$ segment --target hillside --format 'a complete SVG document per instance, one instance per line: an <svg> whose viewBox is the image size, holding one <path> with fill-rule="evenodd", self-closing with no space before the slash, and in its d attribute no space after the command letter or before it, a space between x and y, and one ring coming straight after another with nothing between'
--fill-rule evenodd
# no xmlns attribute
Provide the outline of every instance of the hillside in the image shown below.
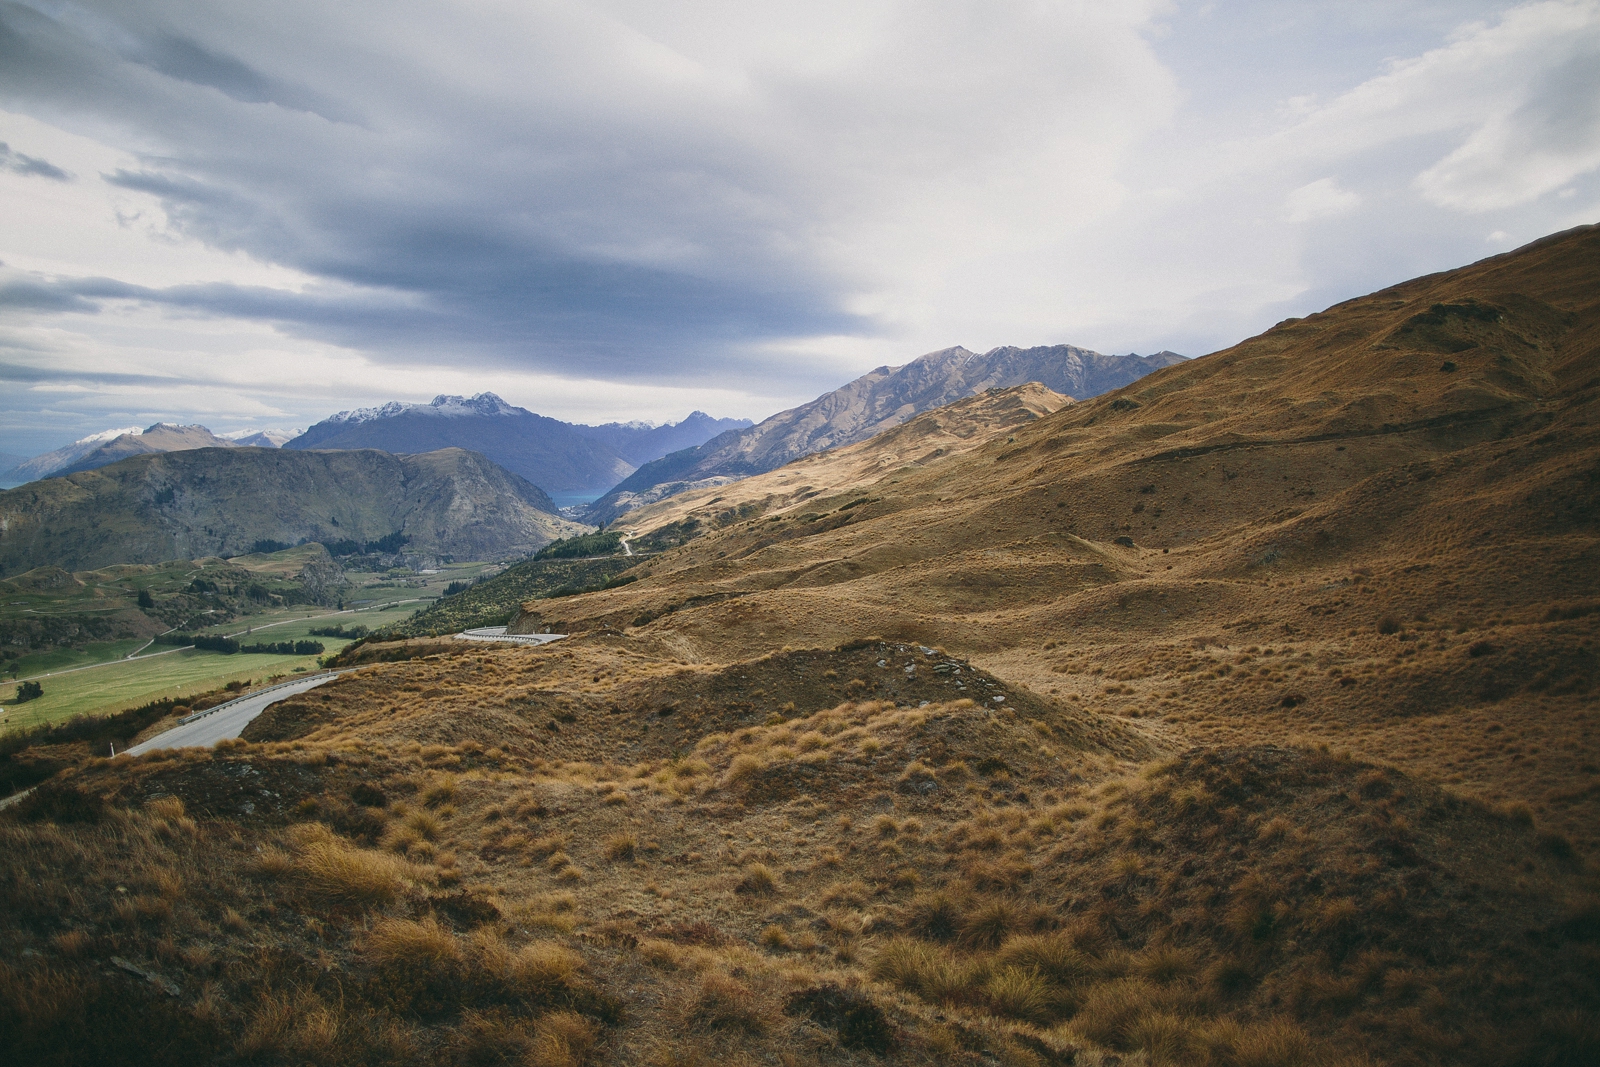
<svg viewBox="0 0 1600 1067"><path fill-rule="evenodd" d="M378 408L341 412L315 425L282 447L293 450L324 449L375 449L406 454L454 447L479 452L501 466L554 494L598 493L630 474L638 464L625 456L652 459L685 440L695 444L734 425L748 425L741 420L715 420L698 412L678 424L656 428L621 424L593 427L573 425L510 405L490 392L469 398L440 396L428 405L388 404Z"/></svg>
<svg viewBox="0 0 1600 1067"><path fill-rule="evenodd" d="M866 631L962 650L1017 681L1109 711L1181 722L1187 737L1325 739L1506 799L1522 801L1597 848L1593 762L1560 739L1583 737L1594 670L1591 605L1600 594L1594 498L1600 309L1600 232L1584 228L1457 271L1414 280L1280 326L1217 354L1163 370L1111 395L1068 407L959 458L883 478L856 507L861 491L818 498L701 538L646 568L627 588L529 607L528 625L575 629L655 619L642 631L702 657L731 660L779 645L829 644Z"/></svg>
<svg viewBox="0 0 1600 1067"><path fill-rule="evenodd" d="M959 347L928 354L900 367L881 367L809 403L777 414L749 429L726 432L693 449L679 451L640 468L595 502L587 517L602 526L632 508L687 489L710 486L769 471L805 455L862 441L908 420L915 415L991 389L1037 382L1056 392L1082 399L1126 384L1158 368L1180 362L1184 358L1168 351L1148 356L1110 356L1066 345L1021 349L1005 346L980 355Z"/></svg>
<svg viewBox="0 0 1600 1067"><path fill-rule="evenodd" d="M993 389L925 413L860 443L806 456L769 473L679 493L629 511L618 526L637 538L669 525L686 521L715 525L797 507L814 498L827 498L870 486L895 472L923 468L969 451L1073 402L1070 398L1032 382L1007 389Z"/></svg>
<svg viewBox="0 0 1600 1067"><path fill-rule="evenodd" d="M472 559L502 559L523 556L554 539L584 529L557 516L552 502L540 490L476 454L457 449L400 457L377 451L313 452L243 448L205 449L137 456L96 470L33 483L0 494L0 574L11 575L47 564L78 571L110 565L245 554L261 542L293 545L305 541L364 545L399 535L408 554Z"/></svg>
<svg viewBox="0 0 1600 1067"><path fill-rule="evenodd" d="M753 1063L1283 1067L1569 1066L1600 1060L1600 784L1593 699L1600 587L1600 229L1586 227L1462 269L1402 283L1053 412L1033 387L972 398L806 466L852 480L805 499L783 482L695 525L710 499L644 536L658 547L606 591L528 601L514 627L571 633L537 649L418 638L359 647L365 666L278 704L217 748L100 760L104 744L160 731L170 710L48 734L0 751L0 776L23 764L67 768L0 818L0 1026L28 1062L494 1063L663 1065ZM947 439L977 446L935 458L920 448Z"/></svg>

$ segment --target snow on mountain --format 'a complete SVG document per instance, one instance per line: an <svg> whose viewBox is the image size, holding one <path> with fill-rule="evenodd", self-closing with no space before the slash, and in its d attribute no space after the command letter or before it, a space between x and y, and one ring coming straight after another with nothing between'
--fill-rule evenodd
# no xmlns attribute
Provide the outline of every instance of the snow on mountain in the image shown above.
<svg viewBox="0 0 1600 1067"><path fill-rule="evenodd" d="M297 437L305 432L303 428L286 430L273 428L261 430L247 429L233 431L217 435L223 438L230 440L241 446L276 448L281 447L284 443Z"/></svg>
<svg viewBox="0 0 1600 1067"><path fill-rule="evenodd" d="M145 430L137 426L110 429L87 436L62 447L19 463L8 476L23 482L37 480L69 466L104 444L124 435L141 435Z"/></svg>
<svg viewBox="0 0 1600 1067"><path fill-rule="evenodd" d="M392 401L381 406L343 411L329 417L324 422L358 424L408 413L449 417L530 415L526 409L510 405L492 392L483 392L468 398L460 396L438 395L429 404L411 404Z"/></svg>

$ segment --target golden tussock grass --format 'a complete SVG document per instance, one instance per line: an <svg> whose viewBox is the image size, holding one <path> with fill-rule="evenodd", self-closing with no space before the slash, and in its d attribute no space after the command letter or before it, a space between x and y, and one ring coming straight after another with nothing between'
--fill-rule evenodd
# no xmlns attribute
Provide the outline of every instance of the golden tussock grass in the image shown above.
<svg viewBox="0 0 1600 1067"><path fill-rule="evenodd" d="M843 1063L1296 1065L1589 1063L1600 1057L1593 686L1600 594L1585 559L1594 524L1576 509L1597 446L1588 346L1600 234L1578 235L1587 259L1544 274L1513 256L1396 287L1026 424L938 464L900 457L868 494L771 501L642 566L634 584L533 606L576 635L546 649L440 649L341 678L338 701L262 717L260 743L112 765L77 756L59 791L0 819L0 994L38 1016L0 1018L30 1055L122 997L193 1062ZM179 986L180 998L107 961L111 954ZM882 1050L852 1043L870 1018L885 1020ZM1492 378L1498 407L1473 406ZM1439 370L1442 336L1458 369Z"/></svg>

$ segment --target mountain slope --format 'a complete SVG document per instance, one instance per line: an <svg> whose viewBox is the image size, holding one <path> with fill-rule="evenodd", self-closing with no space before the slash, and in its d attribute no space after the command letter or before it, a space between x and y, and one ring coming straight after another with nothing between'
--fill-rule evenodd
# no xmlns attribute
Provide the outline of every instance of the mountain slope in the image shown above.
<svg viewBox="0 0 1600 1067"><path fill-rule="evenodd" d="M920 469L964 453L1074 402L1070 398L1032 382L1007 389L992 389L927 412L867 440L855 444L806 456L773 471L722 484L676 492L627 512L624 526L631 537L639 537L678 521L725 522L729 517L782 512L814 498L832 496L867 487L893 472ZM651 492L673 490L678 483L667 483Z"/></svg>
<svg viewBox="0 0 1600 1067"><path fill-rule="evenodd" d="M138 456L99 469L33 483L0 494L0 575L16 574L49 563L69 570L247 553L257 541L371 542L399 532L410 539L405 550L420 555L480 559L514 558L584 528L554 515L554 505L541 490L474 453L454 448L404 458L375 450L310 452L240 448L209 448Z"/></svg>
<svg viewBox="0 0 1600 1067"><path fill-rule="evenodd" d="M1325 740L1521 804L1600 851L1600 797L1578 751L1598 668L1600 567L1600 230L1587 227L1463 269L1414 280L1277 327L1230 349L1154 373L1115 393L1065 408L962 456L715 531L637 569L639 581L613 590L526 605L526 628L628 627L692 656L727 661L784 645L816 648L872 632L961 651L1013 681L1125 715L1159 717L1190 740ZM1490 728L1524 744L1485 743Z"/></svg>
<svg viewBox="0 0 1600 1067"><path fill-rule="evenodd" d="M1005 346L980 355L959 347L928 354L898 368L881 367L805 405L775 415L749 429L724 433L698 447L674 453L640 468L596 502L589 514L590 521L606 523L641 500L658 499L651 489L672 482L688 487L717 478L739 478L770 471L800 456L865 440L916 415L991 388L1008 388L1031 381L1080 399L1120 387L1156 369L1182 361L1182 357L1168 351L1149 356L1109 356L1065 345L1021 349Z"/></svg>
<svg viewBox="0 0 1600 1067"><path fill-rule="evenodd" d="M456 446L475 451L552 493L599 493L631 473L637 464L628 455L652 459L682 441L697 443L725 428L725 422L697 413L679 424L655 428L618 424L596 427L574 425L513 406L490 392L471 397L439 396L427 405L388 404L381 407L342 412L313 426L283 447L296 450L376 448L402 455Z"/></svg>
<svg viewBox="0 0 1600 1067"><path fill-rule="evenodd" d="M49 475L58 476L95 469L136 455L189 450L201 448L225 448L238 447L236 442L216 435L204 426L157 423L138 433L125 433L100 445Z"/></svg>
<svg viewBox="0 0 1600 1067"><path fill-rule="evenodd" d="M653 426L631 423L611 423L594 426L575 424L574 429L584 436L603 443L632 465L637 467L673 452L698 445L725 432L749 428L753 423L747 419L715 419L703 412L696 410L680 422Z"/></svg>
<svg viewBox="0 0 1600 1067"><path fill-rule="evenodd" d="M113 428L93 434L51 451L16 463L14 467L6 472L6 478L24 482L55 475L102 445L128 434L140 434L144 431L138 427Z"/></svg>

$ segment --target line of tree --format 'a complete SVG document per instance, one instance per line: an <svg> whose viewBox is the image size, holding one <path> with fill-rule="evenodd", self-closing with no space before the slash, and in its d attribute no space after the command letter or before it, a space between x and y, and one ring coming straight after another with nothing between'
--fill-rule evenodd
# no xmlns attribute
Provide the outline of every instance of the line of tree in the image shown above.
<svg viewBox="0 0 1600 1067"><path fill-rule="evenodd" d="M357 640L367 636L370 632L369 627L362 625L354 625L347 628L343 624L309 629L309 635Z"/></svg>
<svg viewBox="0 0 1600 1067"><path fill-rule="evenodd" d="M320 642L307 640L260 643L245 645L235 638L217 635L170 633L162 635L156 639L158 643L185 646L191 645L197 649L230 655L238 653L251 654L305 655L322 655L326 647Z"/></svg>
<svg viewBox="0 0 1600 1067"><path fill-rule="evenodd" d="M394 554L412 539L398 530L377 539L365 542L348 539L322 542L329 553L335 557L364 554ZM259 539L252 543L251 552L257 554L268 554L292 548L298 545L271 539ZM308 539L302 539L298 544L302 545L308 543Z"/></svg>

